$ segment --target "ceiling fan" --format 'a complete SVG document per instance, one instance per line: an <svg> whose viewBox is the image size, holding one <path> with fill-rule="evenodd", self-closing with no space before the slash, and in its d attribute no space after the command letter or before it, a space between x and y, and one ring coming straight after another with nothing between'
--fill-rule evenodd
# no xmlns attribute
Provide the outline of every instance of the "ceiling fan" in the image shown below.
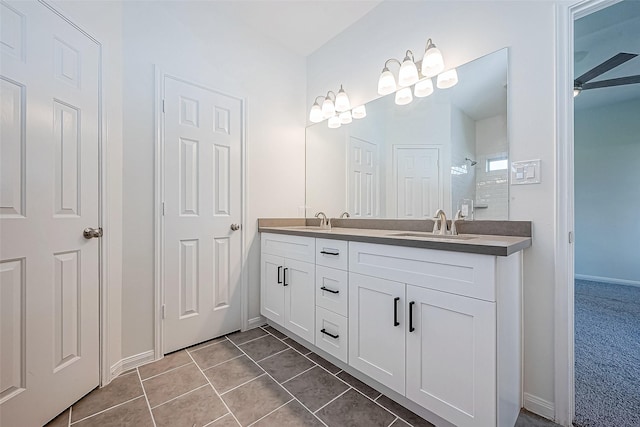
<svg viewBox="0 0 640 427"><path fill-rule="evenodd" d="M629 76L593 82L589 82L593 79L601 75L638 56L638 54L626 53L618 53L618 54L593 68L574 80L574 97L580 94L584 90L607 87L640 83L640 75Z"/></svg>

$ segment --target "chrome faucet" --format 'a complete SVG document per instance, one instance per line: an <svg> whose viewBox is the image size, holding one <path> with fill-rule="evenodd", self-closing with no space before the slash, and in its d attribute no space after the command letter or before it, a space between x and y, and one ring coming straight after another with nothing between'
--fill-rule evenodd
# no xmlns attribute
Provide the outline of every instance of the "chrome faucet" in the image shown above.
<svg viewBox="0 0 640 427"><path fill-rule="evenodd" d="M457 229L457 222L465 219L464 218L464 217L461 210L458 210L454 218L451 223L451 233L452 235L456 235L458 234Z"/></svg>
<svg viewBox="0 0 640 427"><path fill-rule="evenodd" d="M330 229L331 225L330 220L329 220L324 212L319 212L315 214L315 217L320 219L320 228L323 229Z"/></svg>
<svg viewBox="0 0 640 427"><path fill-rule="evenodd" d="M437 219L434 222L433 233L443 235L447 234L447 221L445 212L441 209L438 209L434 215L434 219Z"/></svg>
<svg viewBox="0 0 640 427"><path fill-rule="evenodd" d="M350 218L350 214L346 211L344 212L340 215L340 219L346 218Z"/></svg>

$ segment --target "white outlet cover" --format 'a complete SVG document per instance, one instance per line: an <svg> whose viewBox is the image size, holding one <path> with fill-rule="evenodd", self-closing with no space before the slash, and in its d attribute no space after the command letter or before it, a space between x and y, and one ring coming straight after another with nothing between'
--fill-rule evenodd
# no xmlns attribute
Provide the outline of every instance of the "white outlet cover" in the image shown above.
<svg viewBox="0 0 640 427"><path fill-rule="evenodd" d="M540 177L540 168L541 160L539 159L534 160L511 162L511 185L538 184L541 182Z"/></svg>

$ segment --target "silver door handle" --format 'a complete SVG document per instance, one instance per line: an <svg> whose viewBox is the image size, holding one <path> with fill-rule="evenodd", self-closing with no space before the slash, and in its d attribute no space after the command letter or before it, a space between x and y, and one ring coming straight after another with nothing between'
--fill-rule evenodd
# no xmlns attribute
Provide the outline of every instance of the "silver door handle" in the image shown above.
<svg viewBox="0 0 640 427"><path fill-rule="evenodd" d="M232 224L230 227L232 231L236 231L240 229L240 225L238 224Z"/></svg>
<svg viewBox="0 0 640 427"><path fill-rule="evenodd" d="M103 231L101 227L96 228L92 228L88 227L83 230L83 237L86 239L99 238L103 236Z"/></svg>

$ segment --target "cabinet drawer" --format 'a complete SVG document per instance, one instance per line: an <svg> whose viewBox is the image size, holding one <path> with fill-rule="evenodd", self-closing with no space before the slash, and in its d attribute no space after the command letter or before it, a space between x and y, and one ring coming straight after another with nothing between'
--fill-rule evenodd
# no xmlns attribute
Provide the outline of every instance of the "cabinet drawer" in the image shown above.
<svg viewBox="0 0 640 427"><path fill-rule="evenodd" d="M315 239L310 237L265 233L261 233L261 249L263 253L281 256L288 258L311 263L315 263Z"/></svg>
<svg viewBox="0 0 640 427"><path fill-rule="evenodd" d="M319 238L316 241L316 255L315 260L316 264L343 270L348 270L348 242L346 241Z"/></svg>
<svg viewBox="0 0 640 427"><path fill-rule="evenodd" d="M346 271L320 266L316 266L316 278L315 282L316 290L316 305L323 308L334 312L343 316L347 316L348 296L348 274Z"/></svg>
<svg viewBox="0 0 640 427"><path fill-rule="evenodd" d="M354 242L349 242L349 271L455 294L491 301L495 301L496 256L416 248Z"/></svg>
<svg viewBox="0 0 640 427"><path fill-rule="evenodd" d="M348 347L347 349L348 338L347 334L348 328L347 318L320 307L316 307L316 323L315 345L333 356L346 363L347 361Z"/></svg>

